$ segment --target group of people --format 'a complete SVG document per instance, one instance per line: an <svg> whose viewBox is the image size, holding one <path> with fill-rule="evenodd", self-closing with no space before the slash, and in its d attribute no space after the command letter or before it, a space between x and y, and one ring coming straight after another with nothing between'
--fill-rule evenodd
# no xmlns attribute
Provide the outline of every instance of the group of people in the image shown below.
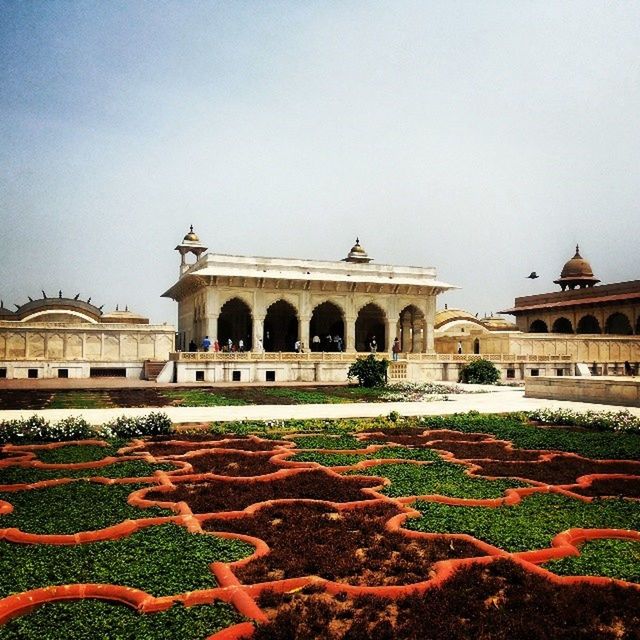
<svg viewBox="0 0 640 640"><path fill-rule="evenodd" d="M242 338L235 342L230 338L221 347L218 340L211 341L208 335L203 338L201 345L202 351L207 352L211 351L216 352L245 352L245 343ZM337 334L334 336L328 334L323 341L318 335L314 335L311 342L311 352L343 352L343 341L341 336ZM397 361L401 348L399 338L395 337L391 349L393 361ZM376 353L378 349L376 337L372 335L368 345L371 353ZM297 339L294 344L294 352L303 354L305 350L304 343ZM196 342L192 339L189 344L189 351L194 352L198 351ZM261 338L257 340L256 352L263 352L264 348Z"/></svg>
<svg viewBox="0 0 640 640"><path fill-rule="evenodd" d="M322 340L319 335L315 334L312 338L311 345L311 352L343 352L343 338L338 334L333 336L329 334Z"/></svg>
<svg viewBox="0 0 640 640"><path fill-rule="evenodd" d="M211 340L207 334L203 339L201 345L202 351L207 352L211 351L214 352L244 352L246 347L243 339L241 337L236 343L230 338L225 342L221 346L218 340L211 341ZM189 351L194 352L198 351L196 342L192 339L189 344Z"/></svg>

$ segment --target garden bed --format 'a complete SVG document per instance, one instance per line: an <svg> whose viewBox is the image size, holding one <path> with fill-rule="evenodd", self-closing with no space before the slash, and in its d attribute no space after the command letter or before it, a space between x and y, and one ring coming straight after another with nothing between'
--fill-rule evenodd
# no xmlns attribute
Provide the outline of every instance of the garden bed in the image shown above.
<svg viewBox="0 0 640 640"><path fill-rule="evenodd" d="M205 521L203 527L210 531L229 531L257 537L266 542L270 549L268 554L251 560L233 571L243 583L257 583L314 575L330 580L355 585L403 585L425 581L433 577L433 564L444 559L472 557L486 555L486 550L471 542L449 537L414 537L386 528L386 522L403 512L397 505L377 502L352 509L337 510L325 504L276 504L265 507L246 517L227 519L212 518Z"/></svg>
<svg viewBox="0 0 640 640"><path fill-rule="evenodd" d="M217 480L198 482L176 482L175 486L160 491L152 489L146 492L144 498L151 501L170 502L185 502L193 513L208 513L232 511L240 511L253 504L274 500L291 499L304 499L321 500L341 503L374 499L371 495L363 492L362 488L375 487L380 483L376 480L357 477L343 478L323 470L300 470L264 482L258 478L247 481L239 479Z"/></svg>
<svg viewBox="0 0 640 640"><path fill-rule="evenodd" d="M635 638L640 627L640 590L630 589L613 584L596 586L588 583L559 583L506 559L497 559L488 564L473 564L458 571L438 589L393 600L368 595L356 598L334 597L317 588L310 588L294 594L263 593L259 603L269 614L270 622L257 628L251 640L309 640L316 637L325 640L382 640L386 639L423 640L512 640L519 638L558 640Z"/></svg>
<svg viewBox="0 0 640 640"><path fill-rule="evenodd" d="M40 482L40 485L7 484L0 496L0 638L75 640L97 637L204 640L212 635L219 640L318 640L419 640L437 638L473 640L635 638L640 627L640 487L640 434L535 427L518 416L464 416L437 418L225 423L198 434L171 433L162 417L146 422L123 421L110 430L93 432L78 421L49 432L46 425L34 422L27 438L42 432L47 441L58 435L70 442L1 446L0 480ZM21 429L15 424L4 440L25 442ZM114 476L82 481L81 476ZM79 441L84 432L97 439ZM143 433L158 433L142 442Z"/></svg>

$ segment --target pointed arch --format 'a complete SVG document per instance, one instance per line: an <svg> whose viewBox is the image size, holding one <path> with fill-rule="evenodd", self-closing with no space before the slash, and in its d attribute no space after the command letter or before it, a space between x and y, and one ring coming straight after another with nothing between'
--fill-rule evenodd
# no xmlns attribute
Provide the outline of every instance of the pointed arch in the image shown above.
<svg viewBox="0 0 640 640"><path fill-rule="evenodd" d="M619 312L617 312L610 315L607 319L605 325L605 333L615 335L632 335L633 331L628 316Z"/></svg>
<svg viewBox="0 0 640 640"><path fill-rule="evenodd" d="M552 333L563 334L574 334L572 323L568 318L564 317L560 317L555 320L552 326Z"/></svg>
<svg viewBox="0 0 640 640"><path fill-rule="evenodd" d="M369 303L360 308L356 321L355 330L356 350L362 352L371 350L370 346L374 338L377 345L377 351L384 351L387 349L386 340L386 315L383 309L375 303Z"/></svg>
<svg viewBox="0 0 640 640"><path fill-rule="evenodd" d="M298 314L296 308L289 302L283 299L279 299L273 303L268 307L264 322L263 331L263 340L265 351L294 351L295 342L298 340Z"/></svg>
<svg viewBox="0 0 640 640"><path fill-rule="evenodd" d="M234 297L229 299L222 305L218 319L217 334L220 347L223 349L230 339L235 347L239 348L240 340L242 340L242 350L251 350L251 345L253 325L252 314L250 307L245 300L239 297Z"/></svg>
<svg viewBox="0 0 640 640"><path fill-rule="evenodd" d="M577 326L576 333L581 334L601 334L602 332L599 321L595 316L589 314L580 318Z"/></svg>
<svg viewBox="0 0 640 640"><path fill-rule="evenodd" d="M548 329L547 325L544 321L540 319L536 319L530 324L529 331L531 333L548 333Z"/></svg>
<svg viewBox="0 0 640 640"><path fill-rule="evenodd" d="M311 349L314 351L335 351L339 349L339 344L344 345L345 333L344 313L341 307L331 301L327 300L317 305L313 310L309 326L309 334L311 341ZM336 341L336 336L340 337L340 342ZM319 337L319 342L313 341Z"/></svg>
<svg viewBox="0 0 640 640"><path fill-rule="evenodd" d="M402 352L407 353L418 353L424 351L425 326L425 313L415 305L411 304L403 308L399 314L398 330L400 343ZM391 339L396 336L392 336Z"/></svg>

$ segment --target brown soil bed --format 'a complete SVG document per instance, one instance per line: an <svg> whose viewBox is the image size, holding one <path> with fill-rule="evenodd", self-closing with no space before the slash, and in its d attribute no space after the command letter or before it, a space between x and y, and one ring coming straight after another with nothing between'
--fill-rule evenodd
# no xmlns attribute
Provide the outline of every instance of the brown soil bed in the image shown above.
<svg viewBox="0 0 640 640"><path fill-rule="evenodd" d="M468 434L459 432L444 430L430 431L424 435L385 435L384 439L388 442L408 446L431 446L427 444L434 440L452 442L460 441L475 442L486 440L492 436L485 434ZM377 441L381 440L380 435L365 433L363 438L366 442L372 440Z"/></svg>
<svg viewBox="0 0 640 640"><path fill-rule="evenodd" d="M459 459L480 459L507 460L533 461L539 459L540 452L522 449L509 449L506 444L495 442L472 442L448 441L438 441L431 444L431 447L449 452Z"/></svg>
<svg viewBox="0 0 640 640"><path fill-rule="evenodd" d="M630 498L640 498L640 477L625 479L597 479L593 481L589 487L571 489L572 492L585 496L593 497L604 496L622 496Z"/></svg>
<svg viewBox="0 0 640 640"><path fill-rule="evenodd" d="M549 484L568 484L576 482L578 477L591 474L621 474L640 475L640 463L627 461L602 462L593 460L560 455L548 460L536 463L530 462L509 462L493 461L476 463L482 468L474 474L501 477L519 477Z"/></svg>
<svg viewBox="0 0 640 640"><path fill-rule="evenodd" d="M10 389L4 389L0 391L0 410L25 409L42 409L48 404L52 397L53 392L44 390Z"/></svg>
<svg viewBox="0 0 640 640"><path fill-rule="evenodd" d="M271 550L268 555L255 559L234 572L243 583L250 584L313 575L354 585L404 585L423 581L431 577L431 565L438 560L486 555L473 543L449 538L415 539L401 533L386 531L385 524L390 518L400 513L400 508L388 503L374 503L367 506L338 512L325 505L298 504L275 505L261 509L254 515L232 520L214 519L206 521L204 528L210 531L228 531L258 537L266 542Z"/></svg>
<svg viewBox="0 0 640 640"><path fill-rule="evenodd" d="M271 453L255 455L231 452L223 452L221 453L211 453L185 458L193 467L193 473L210 473L232 477L243 476L258 476L273 473L284 467L269 462Z"/></svg>
<svg viewBox="0 0 640 640"><path fill-rule="evenodd" d="M224 449L232 449L248 451L273 451L277 446L290 444L283 441L267 441L263 442L240 438L234 439L227 442L213 441L210 434L208 438L205 442L197 443L183 444L163 442L149 442L144 450L149 452L152 456L157 457L176 455L182 455L191 451L196 451L215 448ZM180 435L179 440L184 440Z"/></svg>
<svg viewBox="0 0 640 640"><path fill-rule="evenodd" d="M474 565L456 572L442 587L393 601L373 596L365 596L353 599L339 595L334 597L310 586L295 594L263 593L260 603L271 619L267 624L258 626L252 640L424 640L605 640L638 639L640 626L640 591L615 585L595 586L587 584L559 585L542 576L526 571L519 565L507 559L499 559L486 566Z"/></svg>
<svg viewBox="0 0 640 640"><path fill-rule="evenodd" d="M0 460L11 459L15 459L16 457L20 457L24 456L24 452L6 452L0 451Z"/></svg>
<svg viewBox="0 0 640 640"><path fill-rule="evenodd" d="M289 498L313 499L335 502L347 502L373 499L372 497L362 492L362 488L376 486L376 480L359 477L336 477L319 468L268 481L218 480L195 483L178 483L176 488L168 492L152 491L147 494L147 499L173 502L186 501L193 513L206 513L242 510L252 504L270 500Z"/></svg>

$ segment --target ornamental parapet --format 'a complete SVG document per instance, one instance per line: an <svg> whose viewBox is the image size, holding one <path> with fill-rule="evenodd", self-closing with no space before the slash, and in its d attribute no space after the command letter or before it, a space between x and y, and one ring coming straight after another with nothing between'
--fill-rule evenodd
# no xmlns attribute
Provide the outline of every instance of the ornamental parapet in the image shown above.
<svg viewBox="0 0 640 640"><path fill-rule="evenodd" d="M170 354L170 360L180 362L213 362L264 361L299 362L353 362L356 358L370 355L363 352L311 352L305 353L279 352L175 352ZM574 359L569 355L526 355L504 354L446 354L408 353L399 355L399 360L410 362L467 362L482 358L495 362L568 362ZM390 355L385 353L377 353L376 357L380 359L385 358L390 359Z"/></svg>

